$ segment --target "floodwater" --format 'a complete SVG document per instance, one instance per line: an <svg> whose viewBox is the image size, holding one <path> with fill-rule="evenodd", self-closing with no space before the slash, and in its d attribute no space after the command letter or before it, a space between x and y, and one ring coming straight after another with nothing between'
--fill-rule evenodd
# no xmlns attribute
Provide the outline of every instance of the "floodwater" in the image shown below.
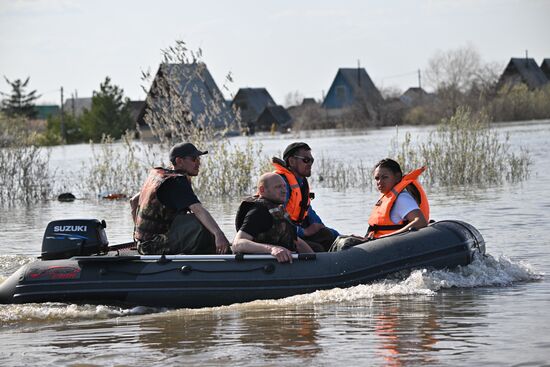
<svg viewBox="0 0 550 367"><path fill-rule="evenodd" d="M443 271L416 270L403 279L394 278L346 289L336 289L279 300L259 301L216 308L190 309L121 308L109 306L54 304L0 305L0 366L40 365L105 366L156 365L218 365L249 366L281 365L290 366L377 365L400 366L433 365L439 366L476 365L494 366L509 365L535 366L550 365L550 283L546 275L550 269L550 163L550 121L501 125L497 130L502 134L509 133L513 151L526 147L532 157L531 175L526 181L483 189L465 188L448 192L428 190L434 219L462 219L476 226L485 237L488 255L463 268ZM43 232L49 220L80 217L106 219L110 244L125 242L131 239L132 224L127 203L122 201L77 200L71 203L48 202L27 207L4 208L0 212L0 281L39 255ZM266 136L253 138L263 143L266 154L279 154L288 143L298 139L308 141L315 157L329 156L344 162L363 162L369 166L388 154L395 127L361 133L336 131L313 132L299 136ZM313 182L316 198L312 204L327 224L345 233L363 234L371 206L378 196L374 191L354 189L339 191L322 187L320 182ZM89 157L89 148L83 145L53 148L51 169L78 170ZM207 197L201 199L231 239L234 234L233 218L239 198L222 201ZM400 137L406 130L423 139L432 128L399 128ZM243 138L234 138L233 143L245 142Z"/></svg>

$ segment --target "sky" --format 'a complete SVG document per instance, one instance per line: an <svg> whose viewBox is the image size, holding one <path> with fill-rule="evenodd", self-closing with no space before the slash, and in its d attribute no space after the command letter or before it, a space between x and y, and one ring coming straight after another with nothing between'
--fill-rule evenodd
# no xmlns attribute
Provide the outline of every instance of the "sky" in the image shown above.
<svg viewBox="0 0 550 367"><path fill-rule="evenodd" d="M524 57L526 52L540 65L543 58L550 58L550 0L285 0L269 1L151 0L0 0L0 92L9 93L10 87L3 77L13 80L30 78L28 91L35 89L42 95L38 103L59 103L61 86L66 96L90 97L107 76L132 100L144 100L142 71L150 70L155 73L162 59L162 50L174 45L176 40L185 41L191 50L202 49L203 59L220 88L229 71L234 78L224 93L227 100L241 87L266 87L278 104L285 104L288 93L297 91L301 96L319 99L328 91L339 67L364 67L378 88L397 88L403 91L418 84L417 70L424 70L437 51L447 51L470 45L478 51L483 61L498 63L504 68L511 57Z"/></svg>

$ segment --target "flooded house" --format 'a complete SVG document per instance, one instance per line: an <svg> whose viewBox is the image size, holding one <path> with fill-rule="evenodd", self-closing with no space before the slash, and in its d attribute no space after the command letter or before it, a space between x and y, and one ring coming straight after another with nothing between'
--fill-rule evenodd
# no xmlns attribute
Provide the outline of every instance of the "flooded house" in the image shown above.
<svg viewBox="0 0 550 367"><path fill-rule="evenodd" d="M83 97L79 98L79 97L74 96L65 100L63 104L63 109L65 113L70 114L74 117L80 117L84 112L84 110L91 110L92 102L92 97Z"/></svg>
<svg viewBox="0 0 550 367"><path fill-rule="evenodd" d="M428 103L434 100L434 95L425 91L422 87L409 87L398 99L406 106L410 108Z"/></svg>
<svg viewBox="0 0 550 367"><path fill-rule="evenodd" d="M181 123L187 123L202 127L208 127L221 130L232 126L235 121L235 116L231 108L227 105L223 95L214 80L207 67L204 63L175 64L165 63L160 65L149 90L142 111L137 119L141 129L147 134L147 118L157 122L179 121Z"/></svg>
<svg viewBox="0 0 550 367"><path fill-rule="evenodd" d="M242 126L248 133L252 134L257 131L269 131L274 129L279 131L283 131L290 127L291 117L283 106L277 105L272 97L265 88L240 88L233 99L231 106L237 110L240 116Z"/></svg>
<svg viewBox="0 0 550 367"><path fill-rule="evenodd" d="M545 58L542 62L540 66L540 68L547 78L549 81L550 79L550 58Z"/></svg>
<svg viewBox="0 0 550 367"><path fill-rule="evenodd" d="M366 118L370 120L377 120L379 109L384 100L380 92L374 84L364 68L340 68L337 73L332 83L328 92L323 101L322 106L330 116L338 117L344 114L353 108L357 108L366 114Z"/></svg>
<svg viewBox="0 0 550 367"><path fill-rule="evenodd" d="M36 113L35 119L38 120L42 120L46 121L49 117L57 115L61 114L60 113L60 108L58 105L52 104L42 104L40 105L36 105L35 104L34 109Z"/></svg>
<svg viewBox="0 0 550 367"><path fill-rule="evenodd" d="M529 58L512 58L511 59L499 79L497 86L497 90L507 85L513 85L521 83L526 84L530 90L540 88L550 81L543 71L537 64L533 58Z"/></svg>
<svg viewBox="0 0 550 367"><path fill-rule="evenodd" d="M255 127L257 131L277 131L284 132L288 131L291 127L292 118L288 112L284 107L280 105L274 106L267 106L263 111L258 118L256 122Z"/></svg>

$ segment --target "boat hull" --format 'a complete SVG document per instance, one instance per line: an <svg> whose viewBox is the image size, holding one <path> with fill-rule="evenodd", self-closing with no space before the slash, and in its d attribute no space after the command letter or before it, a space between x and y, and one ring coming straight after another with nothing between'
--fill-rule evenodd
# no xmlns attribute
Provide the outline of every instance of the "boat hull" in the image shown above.
<svg viewBox="0 0 550 367"><path fill-rule="evenodd" d="M373 281L399 271L417 268L451 268L461 265L468 265L476 252L485 253L485 245L481 234L471 225L458 221L441 221L421 230L368 242L340 252L330 253L319 253L312 256L299 256L291 263L279 263L270 256L224 256L220 255L202 256L90 256L59 260L38 261L25 265L0 285L0 303L61 302L163 307L188 307L192 308L225 305L263 299L276 299L325 289L348 287Z"/></svg>

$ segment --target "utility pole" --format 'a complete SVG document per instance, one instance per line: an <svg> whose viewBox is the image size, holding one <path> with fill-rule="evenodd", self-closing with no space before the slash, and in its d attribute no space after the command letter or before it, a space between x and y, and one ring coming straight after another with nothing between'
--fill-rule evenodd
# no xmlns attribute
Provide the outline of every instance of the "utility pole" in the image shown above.
<svg viewBox="0 0 550 367"><path fill-rule="evenodd" d="M418 69L418 83L419 89L423 88L421 86L421 71L422 70Z"/></svg>
<svg viewBox="0 0 550 367"><path fill-rule="evenodd" d="M62 85L60 89L61 99L61 114L60 127L60 131L63 145L66 141L65 132L64 113L64 103L63 88Z"/></svg>

